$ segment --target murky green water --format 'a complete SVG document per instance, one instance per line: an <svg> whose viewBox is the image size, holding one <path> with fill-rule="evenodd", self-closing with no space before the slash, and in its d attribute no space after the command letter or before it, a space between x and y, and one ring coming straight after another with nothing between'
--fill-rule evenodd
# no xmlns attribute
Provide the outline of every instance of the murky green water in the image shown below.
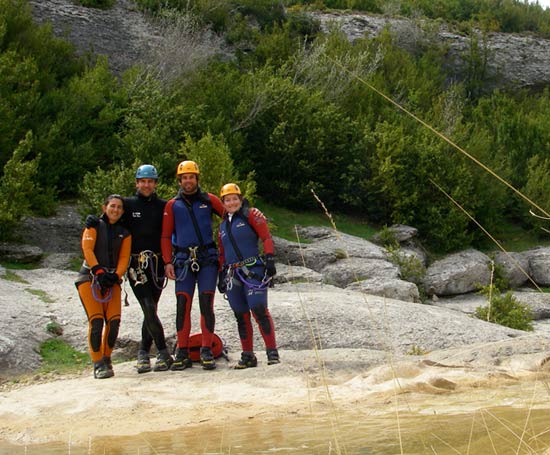
<svg viewBox="0 0 550 455"><path fill-rule="evenodd" d="M374 416L369 409L359 409L338 414L330 413L314 415L292 415L250 419L246 421L228 422L223 426L215 427L207 423L191 428L128 437L98 438L83 446L65 444L52 444L28 446L14 446L0 445L0 454L49 455L102 455L215 454L231 455L250 454L344 454L353 455L438 454L442 455L461 454L481 455L490 454L550 454L550 402L547 409L529 409L506 407L491 407L465 414L447 415L429 415L409 414Z"/></svg>

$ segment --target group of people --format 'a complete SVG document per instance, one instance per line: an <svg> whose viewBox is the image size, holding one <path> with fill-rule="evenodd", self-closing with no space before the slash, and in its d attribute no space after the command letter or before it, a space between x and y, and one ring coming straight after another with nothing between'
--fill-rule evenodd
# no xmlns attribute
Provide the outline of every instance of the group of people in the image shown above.
<svg viewBox="0 0 550 455"><path fill-rule="evenodd" d="M200 171L195 161L183 161L177 167L178 194L168 201L157 198L158 173L154 166L144 163L135 173L136 195L124 198L115 194L108 196L103 204L101 217L88 216L82 238L83 263L76 282L77 289L88 319L88 343L96 379L110 378L114 375L111 359L121 320L121 283L125 273L144 315L137 365L138 374L153 371L182 370L193 366L190 355L191 309L196 286L198 290L201 333L200 363L205 370L217 368L212 348L215 326L214 297L216 288L226 296L235 315L242 350L241 357L234 368L241 369L258 366L254 351L252 317L256 321L266 346L268 365L280 363L273 321L268 309L267 292L276 273L273 242L264 216L257 208L249 208L238 185L231 182L223 186L219 197L201 190L199 185ZM175 280L176 308L176 347L174 357L168 351L163 326L158 316L158 304L166 279ZM222 218L216 244L212 224L213 213ZM155 364L151 368L150 351L154 342L158 352ZM263 255L259 247L259 239L263 245Z"/></svg>

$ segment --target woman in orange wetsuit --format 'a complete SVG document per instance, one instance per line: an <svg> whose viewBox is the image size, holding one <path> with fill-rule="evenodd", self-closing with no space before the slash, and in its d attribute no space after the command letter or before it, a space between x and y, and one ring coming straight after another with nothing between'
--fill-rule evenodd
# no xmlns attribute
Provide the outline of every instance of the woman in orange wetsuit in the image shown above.
<svg viewBox="0 0 550 455"><path fill-rule="evenodd" d="M108 378L114 376L111 360L111 354L118 336L121 314L121 278L125 273L129 263L131 248L131 236L129 232L119 221L124 212L123 199L118 195L109 195L103 205L103 214L98 225L84 230L81 243L84 259L76 284L80 299L84 307L88 320L88 341L90 354L94 367L94 377L98 379Z"/></svg>

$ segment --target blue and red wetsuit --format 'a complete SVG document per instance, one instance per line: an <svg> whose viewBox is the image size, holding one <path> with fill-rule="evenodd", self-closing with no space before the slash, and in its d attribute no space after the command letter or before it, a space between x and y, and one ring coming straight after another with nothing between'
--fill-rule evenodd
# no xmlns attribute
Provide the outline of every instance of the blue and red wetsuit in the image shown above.
<svg viewBox="0 0 550 455"><path fill-rule="evenodd" d="M191 329L191 307L196 284L198 284L201 328L202 336L202 347L211 347L215 324L215 319L213 305L217 279L218 251L213 239L212 213L222 217L224 211L222 203L218 197L210 193L203 192L199 189L195 194L185 195L180 191L177 196L166 203L163 220L161 240L161 247L163 259L166 264L173 262L176 276L175 288L177 307L176 315L177 347L183 349L187 349L189 345L189 337Z"/></svg>
<svg viewBox="0 0 550 455"><path fill-rule="evenodd" d="M226 294L237 321L239 335L243 352L253 352L253 332L251 320L251 314L256 320L267 349L277 349L274 325L268 307L268 287L262 284L262 280L265 275L265 267L259 252L258 240L262 240L264 254L274 254L274 248L273 241L265 217L261 216L261 212L254 213L246 208L242 208L232 215L226 214L220 226L218 235L220 255L220 267L228 269L228 284Z"/></svg>

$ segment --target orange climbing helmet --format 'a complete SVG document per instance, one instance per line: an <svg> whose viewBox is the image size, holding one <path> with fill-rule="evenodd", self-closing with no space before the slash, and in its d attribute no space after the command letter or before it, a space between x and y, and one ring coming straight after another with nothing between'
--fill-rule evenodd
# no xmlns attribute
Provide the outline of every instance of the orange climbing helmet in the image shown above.
<svg viewBox="0 0 550 455"><path fill-rule="evenodd" d="M200 175L199 167L198 166L196 162L188 160L179 163L177 170L177 176L188 173L199 175Z"/></svg>

